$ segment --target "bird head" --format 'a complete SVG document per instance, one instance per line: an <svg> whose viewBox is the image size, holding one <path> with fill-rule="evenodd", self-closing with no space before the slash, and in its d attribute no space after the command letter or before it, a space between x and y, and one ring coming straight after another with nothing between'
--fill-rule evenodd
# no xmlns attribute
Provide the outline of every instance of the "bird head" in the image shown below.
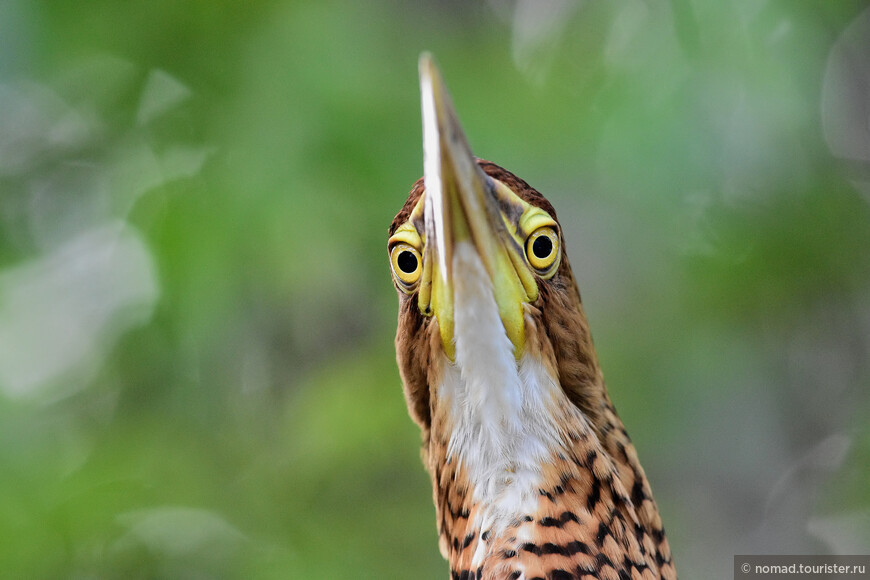
<svg viewBox="0 0 870 580"><path fill-rule="evenodd" d="M529 305L542 304L554 292L564 294L575 311L579 309L579 297L564 252L561 230L553 207L542 195L516 176L492 163L477 159L472 153L442 78L430 56L422 55L420 62L424 155L424 177L415 187L391 226L388 249L393 280L403 304L419 316L417 324L438 329L440 348L450 361L455 360L457 343L465 338L456 328L456 310L458 303L470 311L482 312L494 304L501 325L500 332L509 340L514 357L519 360L528 350L526 320Z"/></svg>

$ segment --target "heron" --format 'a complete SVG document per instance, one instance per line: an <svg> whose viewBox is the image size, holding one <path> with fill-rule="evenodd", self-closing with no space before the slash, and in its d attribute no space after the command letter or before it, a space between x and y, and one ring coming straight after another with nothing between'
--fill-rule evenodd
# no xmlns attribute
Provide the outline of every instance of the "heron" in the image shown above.
<svg viewBox="0 0 870 580"><path fill-rule="evenodd" d="M396 355L409 413L422 430L422 459L431 477L441 553L448 561L453 580L676 579L676 574L664 528L649 483L628 434L609 397L565 246L563 229L549 200L510 171L473 155L440 72L430 54L421 55L419 65L423 130L424 170L389 228L388 251L392 276L399 300Z"/></svg>

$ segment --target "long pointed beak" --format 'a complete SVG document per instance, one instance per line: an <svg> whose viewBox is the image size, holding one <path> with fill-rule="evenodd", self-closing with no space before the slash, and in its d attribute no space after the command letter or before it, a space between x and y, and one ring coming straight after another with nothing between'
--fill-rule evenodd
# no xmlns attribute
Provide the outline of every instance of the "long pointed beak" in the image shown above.
<svg viewBox="0 0 870 580"><path fill-rule="evenodd" d="M522 276L517 269L517 248L510 247L495 191L497 184L482 171L471 151L442 78L431 56L424 53L419 62L423 125L425 201L424 214L426 251L431 255L424 258L424 278L429 285L421 288L419 298L423 311L431 306L439 322L445 352L452 358L454 345L454 251L459 244L467 241L474 247L493 287L493 298L497 304L505 330L519 356L524 344L523 303L529 301L529 291L537 294L536 286L525 266Z"/></svg>
<svg viewBox="0 0 870 580"><path fill-rule="evenodd" d="M425 221L427 225L427 237L434 238L441 276L448 281L452 272L452 255L454 244L470 238L477 246L487 269L492 276L497 237L490 222L491 210L498 210L489 206L497 201L489 191L488 178L479 167L471 151L440 73L431 56L425 52L420 58L419 65L422 105L424 154L424 181L426 190Z"/></svg>

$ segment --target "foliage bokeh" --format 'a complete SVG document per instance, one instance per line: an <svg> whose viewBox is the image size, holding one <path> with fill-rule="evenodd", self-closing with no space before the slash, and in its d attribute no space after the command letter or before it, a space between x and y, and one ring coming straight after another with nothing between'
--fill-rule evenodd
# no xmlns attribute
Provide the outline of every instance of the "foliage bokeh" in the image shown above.
<svg viewBox="0 0 870 580"><path fill-rule="evenodd" d="M424 49L437 55L475 152L512 170L549 196L558 211L612 396L637 446L661 508L682 578L728 577L736 553L866 553L870 546L870 356L870 135L866 86L870 86L870 9L865 2L683 0L615 3L493 0L487 3L374 1L60 2L9 0L0 7L0 540L0 566L10 578L442 578L448 573L438 550L428 480L418 460L418 431L407 416L392 353L396 303L385 255L385 230L422 167L416 59Z"/></svg>

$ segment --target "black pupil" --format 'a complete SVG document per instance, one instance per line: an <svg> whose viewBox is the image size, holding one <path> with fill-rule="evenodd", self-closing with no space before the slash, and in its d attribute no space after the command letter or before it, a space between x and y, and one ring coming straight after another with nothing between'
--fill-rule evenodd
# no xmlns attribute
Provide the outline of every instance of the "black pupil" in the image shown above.
<svg viewBox="0 0 870 580"><path fill-rule="evenodd" d="M548 257L552 253L553 247L552 241L548 236L542 235L535 239L532 246L532 250L535 256L541 259Z"/></svg>
<svg viewBox="0 0 870 580"><path fill-rule="evenodd" d="M397 264L400 270L409 274L415 272L418 266L418 261L415 255L411 252L406 250L399 253L397 260Z"/></svg>

